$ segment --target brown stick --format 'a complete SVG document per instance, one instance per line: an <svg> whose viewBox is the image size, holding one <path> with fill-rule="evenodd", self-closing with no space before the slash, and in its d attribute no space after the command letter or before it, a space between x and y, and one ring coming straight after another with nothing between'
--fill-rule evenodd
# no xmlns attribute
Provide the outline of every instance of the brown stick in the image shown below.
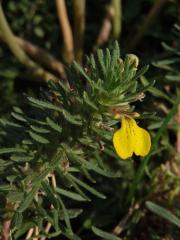
<svg viewBox="0 0 180 240"><path fill-rule="evenodd" d="M111 5L114 11L114 16L112 18L112 35L114 39L119 39L121 33L122 23L122 5L121 0L111 0Z"/></svg>
<svg viewBox="0 0 180 240"><path fill-rule="evenodd" d="M31 238L34 232L34 228L30 228L28 231L28 232L25 239L27 240Z"/></svg>
<svg viewBox="0 0 180 240"><path fill-rule="evenodd" d="M126 216L117 224L113 230L113 234L118 235L116 236L120 235L120 234L125 228L127 224L127 223L132 215L134 211L135 210L139 209L139 204L136 204L130 208Z"/></svg>
<svg viewBox="0 0 180 240"><path fill-rule="evenodd" d="M137 33L133 39L131 41L128 47L128 51L130 51L134 49L140 42L145 34L146 33L153 22L164 5L167 1L168 0L156 0L152 8L149 12L147 16L148 17L145 17L144 23L141 25Z"/></svg>
<svg viewBox="0 0 180 240"><path fill-rule="evenodd" d="M57 78L52 74L46 71L30 59L19 45L17 42L15 37L5 17L2 7L1 3L0 6L0 30L3 36L3 38L5 42L8 46L11 51L18 60L24 65L28 67L31 71L32 75L44 80L50 80L57 81Z"/></svg>
<svg viewBox="0 0 180 240"><path fill-rule="evenodd" d="M15 39L20 46L28 56L37 61L45 67L50 70L57 74L58 74L59 77L64 77L65 73L64 72L64 65L60 62L53 56L49 53L43 49L37 46L26 40L19 37L15 36ZM5 41L2 34L0 34L0 40Z"/></svg>
<svg viewBox="0 0 180 240"><path fill-rule="evenodd" d="M177 131L177 135L176 146L176 150L179 155L180 153L180 130L178 127ZM178 110L176 116L176 121L179 126L180 124L180 107L179 105Z"/></svg>
<svg viewBox="0 0 180 240"><path fill-rule="evenodd" d="M43 49L35 45L28 41L18 37L16 37L16 39L18 43L25 52L31 57L36 60L43 65L43 66L48 68L56 73L58 73L59 76L64 76L64 65L60 62L53 56Z"/></svg>
<svg viewBox="0 0 180 240"><path fill-rule="evenodd" d="M10 230L11 220L10 219L6 219L3 223L2 236L2 240L10 240Z"/></svg>
<svg viewBox="0 0 180 240"><path fill-rule="evenodd" d="M73 0L74 18L74 29L73 34L74 32L74 43L75 59L77 62L81 64L82 63L83 49L84 36L85 24L85 10L86 0Z"/></svg>
<svg viewBox="0 0 180 240"><path fill-rule="evenodd" d="M74 49L73 40L73 36L70 24L68 17L65 1L63 0L56 0L57 16L58 14L59 23L61 27L64 41L64 53L65 61L69 63L71 63L74 59Z"/></svg>

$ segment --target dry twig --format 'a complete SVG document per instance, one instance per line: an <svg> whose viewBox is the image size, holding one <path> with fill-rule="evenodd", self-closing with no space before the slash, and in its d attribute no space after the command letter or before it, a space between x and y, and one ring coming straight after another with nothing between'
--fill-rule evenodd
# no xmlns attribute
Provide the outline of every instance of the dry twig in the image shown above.
<svg viewBox="0 0 180 240"><path fill-rule="evenodd" d="M122 23L122 5L121 0L112 0L112 1L111 5L114 11L114 16L112 18L112 35L114 39L119 39L121 33Z"/></svg>
<svg viewBox="0 0 180 240"><path fill-rule="evenodd" d="M16 36L15 37L14 35L15 39L24 52L33 59L40 63L42 66L48 69L56 74L60 77L65 77L64 66L64 65L53 56L45 50L33 44L27 40L24 39ZM2 34L0 34L0 40L4 41L5 43L5 40Z"/></svg>
<svg viewBox="0 0 180 240"><path fill-rule="evenodd" d="M176 146L176 150L179 155L180 153L180 130L178 127L177 131L177 135ZM180 124L180 107L179 105L178 110L176 116L176 121L179 126Z"/></svg>
<svg viewBox="0 0 180 240"><path fill-rule="evenodd" d="M102 26L97 39L96 42L96 43L93 50L95 51L98 48L108 41L112 28L112 19L114 15L114 10L111 5L109 5L106 12L106 15L103 21Z"/></svg>
<svg viewBox="0 0 180 240"><path fill-rule="evenodd" d="M134 212L134 210L140 209L139 208L139 204L134 204L129 210L127 214L116 226L113 230L113 234L118 235L116 236L120 235L120 234L126 227L127 223Z"/></svg>
<svg viewBox="0 0 180 240"><path fill-rule="evenodd" d="M11 220L10 219L6 219L6 221L5 219L3 223L2 234L2 240L10 240L10 236L11 230L10 231Z"/></svg>
<svg viewBox="0 0 180 240"><path fill-rule="evenodd" d="M47 71L46 71L29 58L17 42L15 37L5 17L2 7L1 3L0 5L0 31L3 36L3 38L5 42L8 46L11 51L18 60L19 61L24 65L28 67L31 71L32 76L35 76L39 78L40 79L47 80L45 81L50 80L57 81L57 78L52 74Z"/></svg>
<svg viewBox="0 0 180 240"><path fill-rule="evenodd" d="M71 63L74 59L74 49L73 40L73 36L70 24L68 17L65 1L66 0L56 0L56 3L57 13L59 21L62 31L64 42L64 53L65 61L68 61L66 62Z"/></svg>
<svg viewBox="0 0 180 240"><path fill-rule="evenodd" d="M86 0L73 0L74 16L74 29L73 34L74 32L74 43L75 59L78 63L82 63L83 49L84 36L85 26L85 10Z"/></svg>

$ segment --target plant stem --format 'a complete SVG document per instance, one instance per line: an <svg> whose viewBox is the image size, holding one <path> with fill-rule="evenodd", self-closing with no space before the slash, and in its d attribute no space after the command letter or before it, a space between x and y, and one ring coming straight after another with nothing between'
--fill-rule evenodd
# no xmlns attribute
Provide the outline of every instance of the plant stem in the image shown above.
<svg viewBox="0 0 180 240"><path fill-rule="evenodd" d="M22 50L29 56L33 59L37 61L45 67L50 70L57 74L61 77L64 77L65 73L64 72L64 65L53 56L45 50L39 47L24 39L16 36L14 34L15 39ZM1 34L0 35L0 40L4 41L5 42L4 36Z"/></svg>
<svg viewBox="0 0 180 240"><path fill-rule="evenodd" d="M140 208L138 207L140 207L138 203L135 204L129 208L128 212L124 217L116 226L113 230L113 234L117 235L117 236L121 234L122 230L123 232L126 227L130 218L134 212L136 210Z"/></svg>
<svg viewBox="0 0 180 240"><path fill-rule="evenodd" d="M94 53L98 48L108 41L108 39L109 39L112 28L112 21L114 14L114 10L111 4L110 3L106 10L106 14L104 19L98 36L96 42L95 46L93 48Z"/></svg>
<svg viewBox="0 0 180 240"><path fill-rule="evenodd" d="M82 63L83 51L84 34L85 28L85 10L86 0L73 0L74 18L74 43L75 59L77 62L81 64Z"/></svg>
<svg viewBox="0 0 180 240"><path fill-rule="evenodd" d="M28 231L28 232L25 239L27 240L31 238L33 234L34 230L34 228L30 228Z"/></svg>
<svg viewBox="0 0 180 240"><path fill-rule="evenodd" d="M121 0L112 0L112 3L111 4L114 11L114 16L112 18L112 33L113 39L117 39L118 40L120 36L121 32L122 24L122 4Z"/></svg>
<svg viewBox="0 0 180 240"><path fill-rule="evenodd" d="M2 240L10 240L10 234L11 228L10 230L11 220L9 219L5 219L3 223L2 232Z"/></svg>
<svg viewBox="0 0 180 240"><path fill-rule="evenodd" d="M65 1L63 0L56 0L57 16L58 14L59 23L61 27L64 41L64 54L65 60L67 63L71 63L74 59L74 49L73 40L73 36L70 24L68 17Z"/></svg>
<svg viewBox="0 0 180 240"><path fill-rule="evenodd" d="M31 57L36 60L40 63L45 67L53 71L59 75L60 77L64 77L64 65L53 56L49 53L43 49L35 45L30 42L19 37L16 37L16 39L21 48Z"/></svg>
<svg viewBox="0 0 180 240"><path fill-rule="evenodd" d="M180 154L180 127L178 126L177 134L176 149L177 153ZM177 113L176 117L176 121L179 126L180 124L180 106L179 104Z"/></svg>
<svg viewBox="0 0 180 240"><path fill-rule="evenodd" d="M7 44L11 51L18 60L20 62L24 65L31 69L32 73L32 75L34 75L40 78L41 79L48 80L53 79L51 80L57 81L57 79L50 73L46 71L42 68L39 66L28 57L22 49L17 42L15 37L5 17L2 7L1 2L0 4L0 30L2 34L4 40L6 44Z"/></svg>

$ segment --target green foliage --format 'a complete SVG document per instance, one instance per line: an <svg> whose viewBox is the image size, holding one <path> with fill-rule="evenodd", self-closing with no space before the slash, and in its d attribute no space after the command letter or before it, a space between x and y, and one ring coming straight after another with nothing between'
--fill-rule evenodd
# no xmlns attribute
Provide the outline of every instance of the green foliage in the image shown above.
<svg viewBox="0 0 180 240"><path fill-rule="evenodd" d="M119 240L121 239L112 234L110 234L99 229L93 226L92 229L95 234L105 240L105 239L108 240Z"/></svg>
<svg viewBox="0 0 180 240"><path fill-rule="evenodd" d="M143 32L144 36L133 51L140 57L142 65L152 64L145 78L144 72L148 69L147 65L137 71L136 66L138 60L131 55L126 55L123 61L120 57L119 49L110 40L102 46L111 48L104 51L99 50L95 56L90 54L94 48L96 40L101 31L104 22L109 20L106 15L106 8L111 1L107 0L95 1L86 1L86 21L84 41L84 53L90 55L84 69L75 63L67 70L68 82L49 83L49 91L43 84L31 77L29 72L17 61L5 43L1 40L0 53L0 76L1 80L0 89L1 102L0 109L0 213L0 233L3 229L2 225L6 218L12 219L11 237L18 240L25 239L29 229L39 229L39 238L68 239L124 239L147 239L158 240L168 238L179 239L180 231L178 227L180 214L179 203L180 188L178 143L179 129L178 117L179 75L179 4L178 0L170 1L140 0L127 0L122 5L122 32L120 41L121 51L123 57L145 21L156 2L165 3ZM52 54L62 61L62 31L59 26L55 1L30 0L9 1L2 1L3 9L11 28L15 34L44 49ZM114 110L123 111L134 111L135 106L137 111L141 113L140 124L149 129L152 137L153 148L150 155L143 159L135 158L123 162L118 158L112 146L112 138L113 130L119 123L114 118ZM66 0L69 20L74 28L72 0ZM119 222L123 225L119 237L111 234ZM173 35L166 29L171 29L174 23ZM20 107L14 107L12 115L9 114L14 104ZM47 70L54 74L53 70L46 65ZM45 232L48 224L51 226L49 232ZM32 96L25 101L24 95ZM146 91L146 98L142 100L144 91ZM42 87L40 96L38 87ZM37 63L42 64L40 58Z"/></svg>
<svg viewBox="0 0 180 240"><path fill-rule="evenodd" d="M178 218L173 214L171 212L160 206L151 202L146 202L146 204L147 208L153 212L161 217L166 219L170 222L171 222L180 228L180 219Z"/></svg>
<svg viewBox="0 0 180 240"><path fill-rule="evenodd" d="M8 214L12 219L12 231L15 239L22 238L33 222L39 229L40 236L45 235L45 231L44 226L49 222L52 226L50 234L56 235L63 234L69 239L80 239L74 235L70 219L78 217L82 210L72 209L73 202L89 201L93 198L107 199L105 194L96 189L95 181L98 176L116 178L119 174L114 172L108 161L110 152L112 160L116 158L120 161L114 152L111 140L113 132L109 130L109 126L113 126L117 123L113 119L114 115L111 111L111 108L119 108L124 105L128 109L130 103L138 100L138 95L142 94L147 88L142 87L138 79L144 72L145 68L136 73L136 69L134 60L134 56L127 56L124 61L120 57L119 48L116 42L114 50L110 53L108 49L104 52L98 49L97 56L92 56L88 60L88 67L89 71L87 72L75 62L70 72L73 77L77 79L75 84L71 82L73 78L69 78L69 83L50 83L50 89L48 94L53 94L57 95L55 103L47 99L39 100L32 97L28 97L28 101L32 106L32 114L26 114L19 108L15 107L12 116L15 121L2 121L1 125L4 132L4 141L9 143L9 147L1 147L0 154L6 158L8 165L3 161L0 162L0 166L3 170L3 184L1 190L5 193L6 201L14 205L13 210L9 212L8 209L4 212L4 217ZM93 227L93 231L99 236L104 236L109 240L111 235ZM66 199L71 199L71 201L66 207ZM101 153L104 161L99 161ZM31 222L27 216L31 213ZM101 144L106 151L101 150ZM12 195L17 196L13 199ZM113 239L119 239L114 236Z"/></svg>

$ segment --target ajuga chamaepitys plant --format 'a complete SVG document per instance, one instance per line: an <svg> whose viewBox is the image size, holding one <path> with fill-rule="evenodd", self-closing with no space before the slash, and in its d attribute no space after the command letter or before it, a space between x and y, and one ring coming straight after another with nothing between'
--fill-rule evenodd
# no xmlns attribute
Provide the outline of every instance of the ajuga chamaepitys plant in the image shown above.
<svg viewBox="0 0 180 240"><path fill-rule="evenodd" d="M124 158L132 157L133 151L137 155L143 156L148 154L150 147L150 137L148 133L136 125L134 117L140 116L134 110L131 103L142 99L144 91L148 89L149 85L144 87L138 79L147 70L147 66L138 71L138 58L130 54L126 56L124 60L120 59L119 44L115 43L113 50L98 50L96 54L88 57L86 69L75 63L67 70L67 82L60 81L56 83L49 81L49 90L44 92L41 99L27 97L31 107L26 115L19 107L14 107L11 120L1 119L1 132L2 144L0 149L1 197L4 201L2 209L2 221L9 220L12 239L45 239L61 235L69 239L81 239L76 231L72 228L71 219L78 217L83 212L83 204L76 205L75 202L91 201L91 198L106 198L103 192L96 189L96 176L101 175L107 177L119 177L111 167L111 161L120 161ZM115 138L115 152L112 139L122 117L122 127L119 141ZM118 150L124 142L129 141L124 145L125 156ZM136 138L129 136L131 132L135 131ZM94 228L95 235L98 230Z"/></svg>

